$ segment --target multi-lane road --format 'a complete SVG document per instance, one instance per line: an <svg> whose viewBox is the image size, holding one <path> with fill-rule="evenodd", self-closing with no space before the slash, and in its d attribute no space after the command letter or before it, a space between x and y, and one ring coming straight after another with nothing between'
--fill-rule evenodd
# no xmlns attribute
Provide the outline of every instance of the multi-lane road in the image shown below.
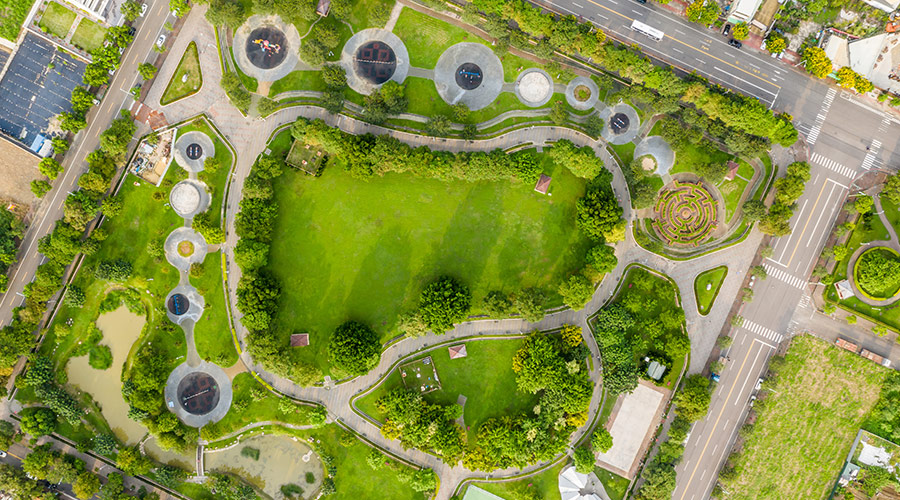
<svg viewBox="0 0 900 500"><path fill-rule="evenodd" d="M100 104L91 111L88 117L88 126L76 136L72 150L65 157L63 163L65 170L54 183L54 188L42 202L26 233L20 246L19 261L10 277L8 290L0 300L0 325L7 325L11 321L13 309L24 302L23 292L25 285L33 280L35 271L45 258L37 251L37 244L41 238L52 231L56 221L63 216L63 203L68 194L76 189L78 177L86 170L85 157L99 146L99 136L119 114L120 109L127 108L132 101L129 91L138 78L137 66L146 60L152 52L152 48L170 15L167 2L162 0L153 1L147 0L150 5L144 17L137 20L135 39L123 56L120 67L112 78L105 97Z"/></svg>

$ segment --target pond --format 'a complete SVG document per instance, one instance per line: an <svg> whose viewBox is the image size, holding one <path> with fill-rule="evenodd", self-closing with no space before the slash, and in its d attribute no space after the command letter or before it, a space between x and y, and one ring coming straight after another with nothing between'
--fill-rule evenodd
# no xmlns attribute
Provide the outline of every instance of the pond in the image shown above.
<svg viewBox="0 0 900 500"><path fill-rule="evenodd" d="M105 370L94 369L89 364L87 355L70 359L66 367L69 384L90 394L100 407L103 416L109 424L117 438L130 445L138 443L147 431L141 424L127 417L129 407L121 395L121 373L123 365L134 342L139 338L145 318L129 311L126 307L122 306L114 311L100 316L96 323L98 327L103 333L101 344L109 346L112 352L113 360L111 367Z"/></svg>
<svg viewBox="0 0 900 500"><path fill-rule="evenodd" d="M261 489L271 498L282 498L281 487L288 484L298 485L303 491L302 498L311 498L321 485L323 473L323 469L318 456L306 443L299 438L282 435L262 435L250 438L230 448L221 451L207 452L205 456L205 463L207 471L215 470L234 473ZM307 483L306 473L313 473L314 479L312 483Z"/></svg>
<svg viewBox="0 0 900 500"><path fill-rule="evenodd" d="M196 456L196 448L192 448L184 453L180 453L176 451L168 451L164 450L159 447L155 438L150 438L144 445L144 450L146 454L158 462L179 467L187 471L194 471L196 468L195 464Z"/></svg>

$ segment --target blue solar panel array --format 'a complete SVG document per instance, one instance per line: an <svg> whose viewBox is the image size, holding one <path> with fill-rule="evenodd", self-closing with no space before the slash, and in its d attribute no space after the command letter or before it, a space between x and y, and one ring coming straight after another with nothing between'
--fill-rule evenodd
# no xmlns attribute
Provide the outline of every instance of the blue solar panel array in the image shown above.
<svg viewBox="0 0 900 500"><path fill-rule="evenodd" d="M27 34L12 60L0 84L0 131L29 145L33 142L38 135L46 132L50 120L58 114L71 109L70 103L71 93L75 87L81 85L86 64L57 49L55 45L31 33ZM54 69L48 69L52 63Z"/></svg>

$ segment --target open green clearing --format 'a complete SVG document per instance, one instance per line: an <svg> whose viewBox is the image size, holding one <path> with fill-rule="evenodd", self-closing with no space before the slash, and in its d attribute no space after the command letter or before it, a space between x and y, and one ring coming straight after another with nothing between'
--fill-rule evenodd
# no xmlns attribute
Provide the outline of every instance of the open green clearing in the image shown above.
<svg viewBox="0 0 900 500"><path fill-rule="evenodd" d="M76 13L56 2L49 2L39 21L39 27L60 38L65 38L70 28L76 17Z"/></svg>
<svg viewBox="0 0 900 500"><path fill-rule="evenodd" d="M539 473L513 481L474 482L469 484L477 486L489 492L504 498L539 498L543 500L560 500L560 495L558 485L558 475L568 464L568 460L563 460L558 464ZM529 494L532 496L526 496L522 494Z"/></svg>
<svg viewBox="0 0 900 500"><path fill-rule="evenodd" d="M611 500L623 500L627 492L630 482L629 480L625 478L596 466L594 472L603 485Z"/></svg>
<svg viewBox="0 0 900 500"><path fill-rule="evenodd" d="M399 17L393 31L406 45L409 49L410 64L415 67L430 69L434 68L441 54L448 48L458 43L469 42L490 45L485 40L463 29L409 8L404 8Z"/></svg>
<svg viewBox="0 0 900 500"><path fill-rule="evenodd" d="M414 491L405 483L400 481L398 471L407 467L395 461L391 461L391 465L374 470L368 465L366 459L372 448L334 423L320 428L307 430L298 430L277 426L264 426L243 434L243 439L256 434L263 433L270 434L275 433L294 437L311 443L317 453L330 455L333 459L337 472L334 478L336 493L328 496L329 499L344 500L353 500L381 498L395 500L425 500L424 494ZM213 448L233 443L236 439L230 439L212 444Z"/></svg>
<svg viewBox="0 0 900 500"><path fill-rule="evenodd" d="M500 340L477 340L466 342L467 358L449 359L448 346L443 346L422 355L404 360L398 367L412 360L430 356L436 368L442 389L424 395L426 401L444 405L456 403L459 395L465 396L464 419L470 442L474 441L478 427L489 418L524 413L531 409L538 399L535 395L522 393L517 390L515 375L512 369L512 360L515 353L522 345L522 338ZM388 377L374 390L355 402L358 409L382 422L384 415L376 409L376 403L379 398L402 385L399 369L394 369Z"/></svg>
<svg viewBox="0 0 900 500"><path fill-rule="evenodd" d="M393 173L363 182L336 168L326 167L319 178L291 169L274 186L280 214L276 221L268 268L282 283L282 303L291 305L279 309L276 328L286 338L290 332L310 332L310 346L295 350L300 360L327 369L326 347L332 331L350 317L373 326L385 341L394 336L393 328L399 314L416 309L422 286L442 275L454 276L472 289L472 314L478 314L485 293L494 290L508 292L529 287L546 287L548 307L562 304L553 285L581 266L590 242L575 226L575 202L584 194L585 180L574 177L564 166L557 166L545 155L538 155L544 171L553 178L553 198L535 193L532 185L512 182L446 182ZM275 155L285 151L290 143L287 131L269 146Z"/></svg>
<svg viewBox="0 0 900 500"><path fill-rule="evenodd" d="M704 271L698 275L694 283L694 290L698 308L698 312L702 315L708 314L717 296L721 286L727 273L727 266L720 266L715 268Z"/></svg>
<svg viewBox="0 0 900 500"><path fill-rule="evenodd" d="M228 319L224 293L221 259L221 254L219 252L207 254L202 267L203 271L199 277L191 280L204 299L207 306L204 310L203 315L194 327L194 340L198 355L203 359L213 362L223 367L229 367L238 361L238 355L232 337L231 328Z"/></svg>
<svg viewBox="0 0 900 500"><path fill-rule="evenodd" d="M827 498L858 430L879 398L881 386L888 370L870 361L807 335L793 338L777 377L773 378L777 385L774 391L766 391L763 408L757 408L759 415L735 464L736 476L723 485L733 499L784 498Z"/></svg>
<svg viewBox="0 0 900 500"><path fill-rule="evenodd" d="M311 70L297 70L278 80L271 85L268 95L268 97L273 98L279 94L285 92L299 89L315 91L324 91L326 88L321 71Z"/></svg>
<svg viewBox="0 0 900 500"><path fill-rule="evenodd" d="M196 43L192 41L186 49L179 63L160 100L161 105L166 105L195 93L199 90L202 85L202 78L200 67L198 49Z"/></svg>
<svg viewBox="0 0 900 500"><path fill-rule="evenodd" d="M210 192L210 205L208 210L211 223L215 226L221 226L221 214L225 191L233 160L233 156L230 149L215 130L203 119L198 119L177 129L179 136L191 131L200 131L208 135L213 141L215 152L215 157L219 163L218 170L211 173L205 170L198 174L198 178L206 184Z"/></svg>
<svg viewBox="0 0 900 500"><path fill-rule="evenodd" d="M0 31L0 37L12 42L16 41L21 28L34 2L26 0L0 0Z"/></svg>
<svg viewBox="0 0 900 500"><path fill-rule="evenodd" d="M84 17L80 22L70 41L74 45L89 53L103 45L106 29L95 22Z"/></svg>
<svg viewBox="0 0 900 500"><path fill-rule="evenodd" d="M373 13L376 9L381 8L388 12L391 10L396 2L396 0L358 0L354 2L349 18L349 22L355 32L371 27L384 28L384 24L380 23L376 25L371 18Z"/></svg>

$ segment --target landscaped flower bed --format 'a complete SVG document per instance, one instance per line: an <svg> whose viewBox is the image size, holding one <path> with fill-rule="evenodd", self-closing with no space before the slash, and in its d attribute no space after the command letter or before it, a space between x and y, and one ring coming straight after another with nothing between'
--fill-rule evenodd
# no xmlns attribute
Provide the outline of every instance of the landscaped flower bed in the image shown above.
<svg viewBox="0 0 900 500"><path fill-rule="evenodd" d="M671 188L662 192L659 197L655 206L655 218L651 224L662 239L668 244L687 245L695 246L707 238L716 227L717 223L717 211L715 199L701 184L681 183L676 180Z"/></svg>

